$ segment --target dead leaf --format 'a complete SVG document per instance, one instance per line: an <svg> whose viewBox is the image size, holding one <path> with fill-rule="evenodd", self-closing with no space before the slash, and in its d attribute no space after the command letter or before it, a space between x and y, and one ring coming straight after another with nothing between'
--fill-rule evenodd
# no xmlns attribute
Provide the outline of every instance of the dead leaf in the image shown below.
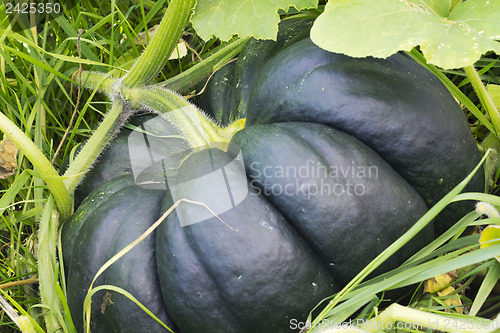
<svg viewBox="0 0 500 333"><path fill-rule="evenodd" d="M104 296L103 297L103 301L101 305L101 313L104 314L106 310L107 306L114 304L114 303L111 298L112 296L110 292L106 292Z"/></svg>
<svg viewBox="0 0 500 333"><path fill-rule="evenodd" d="M0 178L4 179L14 174L17 169L17 153L19 149L17 147L9 138L5 136L4 140L0 144Z"/></svg>
<svg viewBox="0 0 500 333"><path fill-rule="evenodd" d="M185 43L181 41L181 42L178 43L177 47L173 52L169 58L169 60L183 58L186 54L187 56L187 47Z"/></svg>
<svg viewBox="0 0 500 333"><path fill-rule="evenodd" d="M425 281L424 288L424 292L431 293L436 293L440 296L447 296L452 294L456 289L452 286L450 284L457 279L457 275L455 271L452 272L441 274ZM444 303L450 306L454 306L456 311L459 313L463 313L463 309L461 299L457 297L458 298L448 298L444 300Z"/></svg>
<svg viewBox="0 0 500 333"><path fill-rule="evenodd" d="M450 274L446 273L447 274L441 274L425 281L424 290L424 292L430 293L434 293L442 289L451 283L453 280L452 276Z"/></svg>

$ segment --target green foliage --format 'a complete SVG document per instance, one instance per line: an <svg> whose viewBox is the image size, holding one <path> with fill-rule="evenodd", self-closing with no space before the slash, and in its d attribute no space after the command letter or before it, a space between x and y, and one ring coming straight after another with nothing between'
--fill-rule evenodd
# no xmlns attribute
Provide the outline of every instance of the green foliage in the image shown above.
<svg viewBox="0 0 500 333"><path fill-rule="evenodd" d="M217 0L213 1L207 0L199 0L196 5L192 19L193 25L199 36L205 40L209 40L213 35L222 40L229 40L236 34L243 38L250 37L254 37L258 39L275 39L278 31L278 24L280 20L278 13L279 8L286 11L292 6L298 10L309 8L316 8L318 0L285 0L271 1L265 0L231 1Z"/></svg>
<svg viewBox="0 0 500 333"><path fill-rule="evenodd" d="M321 47L333 52L342 53L356 57L374 56L384 58L401 50L409 51L419 45L428 62L446 69L465 67L473 64L485 53L490 50L500 53L500 43L494 40L500 39L500 2L487 0L450 1L446 0L383 0L379 1L361 0L337 1L329 1L325 7L325 11L316 21L311 33L312 40Z"/></svg>

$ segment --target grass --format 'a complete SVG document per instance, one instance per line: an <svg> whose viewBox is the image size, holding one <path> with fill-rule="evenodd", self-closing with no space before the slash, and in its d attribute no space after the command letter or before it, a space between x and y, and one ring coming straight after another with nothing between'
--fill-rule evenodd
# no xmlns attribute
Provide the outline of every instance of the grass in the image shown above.
<svg viewBox="0 0 500 333"><path fill-rule="evenodd" d="M79 90L77 72L81 66L85 69L121 75L130 68L145 48L130 42L146 29L152 28L161 21L166 1L121 1L103 2L83 0L56 19L33 28L16 32L10 30L8 18L0 11L0 110L28 136L53 164L56 170L60 170L65 160L82 142L86 141L101 120L110 104L105 97L85 89ZM17 158L18 168L12 176L0 180L0 279L1 295L21 313L24 309L33 319L37 331L45 331L39 288L35 282L37 275L37 239L39 235L39 223L49 196L47 185L32 171L33 166L20 152ZM425 257L435 258L432 265L415 261L405 268L420 272L416 281L402 268L387 275L400 284L421 282L404 304L413 307L422 307L428 311L455 313L462 311L466 314L490 318L500 312L497 280L500 275L496 260L478 261L471 256L461 259L455 255L477 245L477 237L455 239L464 226L492 222L488 220L476 220L478 215L469 215L449 233L447 251L428 248ZM187 29L183 37L189 44L191 49L185 58L170 61L156 80L164 81L189 68L198 60L198 55L205 58L217 44L214 40L206 44L198 38L192 29ZM376 289L364 289L367 303L357 308L354 299L364 292L360 290L346 294L337 307L328 313L325 317L346 319L354 310L359 318L372 318L383 301L368 292ZM454 268L466 263L470 270L456 270L457 277L452 283L453 291L447 295L423 294L423 281L448 268ZM488 54L477 63L482 80L486 83L500 84L500 64L496 55ZM448 71L446 76L479 108L481 103L462 71ZM471 128L479 143L487 137L488 131L466 109ZM16 332L20 329L2 309L0 313L0 332ZM497 170L493 170L494 177L489 192L497 196L500 191ZM362 283L365 288L378 288L391 287L380 283L379 279ZM70 313L63 307L61 313L68 319ZM56 265L53 276L58 277L60 270ZM486 198L498 204L494 196ZM67 319L67 331L73 331ZM58 147L62 141L60 152Z"/></svg>
<svg viewBox="0 0 500 333"><path fill-rule="evenodd" d="M109 103L104 97L82 89L78 109L75 113L78 93L78 78L76 74L80 66L78 58L86 59L90 65L82 64L85 70L112 71L116 74L129 67L142 52L145 47L122 41L124 34L130 41L146 28L150 28L159 23L163 14L165 1L159 1L150 9L142 9L138 2L130 1L112 2L113 6L102 2L80 1L76 6L57 19L31 29L15 32L9 29L9 19L0 13L0 110L26 134L55 166L58 171L65 160L77 146L86 140L100 121ZM33 169L30 162L20 153L17 160L19 166L14 175L0 181L0 209L1 213L0 228L0 284L5 287L5 292L43 326L38 287L36 283L11 286L37 276L37 251L38 223L50 192L42 180L24 171ZM164 80L184 69L189 68L195 57L191 54L180 61L171 60L159 79ZM16 326L4 312L0 311L0 332L18 331ZM198 52L205 45L188 30L185 38L190 40L191 47ZM68 132L61 149L56 156L56 150L67 130ZM82 29L80 40L80 52L78 45L78 29ZM74 112L73 126L68 128Z"/></svg>

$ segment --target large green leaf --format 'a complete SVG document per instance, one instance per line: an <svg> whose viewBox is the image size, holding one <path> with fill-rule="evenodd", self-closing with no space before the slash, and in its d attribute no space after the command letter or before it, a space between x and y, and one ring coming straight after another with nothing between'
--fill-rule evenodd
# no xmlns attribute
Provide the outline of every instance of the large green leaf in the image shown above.
<svg viewBox="0 0 500 333"><path fill-rule="evenodd" d="M209 40L212 36L216 36L223 40L229 40L236 34L243 38L250 37L254 37L258 39L275 39L277 34L280 18L278 14L279 9L287 11L291 6L299 10L307 8L316 8L319 0L198 0L191 20L196 31L205 40Z"/></svg>
<svg viewBox="0 0 500 333"><path fill-rule="evenodd" d="M500 39L500 0L470 0L464 1L448 0L332 0L327 3L324 13L318 17L311 31L311 39L319 46L330 51L357 57L371 56L385 58L401 50L409 51L419 44L428 62L446 69L465 67L476 62L480 56L490 50L500 54L500 43L495 40Z"/></svg>

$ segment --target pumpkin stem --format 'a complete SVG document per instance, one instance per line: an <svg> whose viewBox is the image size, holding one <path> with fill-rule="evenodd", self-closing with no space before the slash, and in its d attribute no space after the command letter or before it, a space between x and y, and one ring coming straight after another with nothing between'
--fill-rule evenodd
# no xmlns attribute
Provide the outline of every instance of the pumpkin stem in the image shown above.
<svg viewBox="0 0 500 333"><path fill-rule="evenodd" d="M132 109L141 109L162 115L164 117L177 128L181 131L192 148L212 146L214 144L227 144L235 133L242 129L245 123L245 119L241 119L223 128L216 122L195 106L187 101L180 95L172 91L155 86L147 86L149 87L124 89L123 94L124 98L129 101Z"/></svg>

